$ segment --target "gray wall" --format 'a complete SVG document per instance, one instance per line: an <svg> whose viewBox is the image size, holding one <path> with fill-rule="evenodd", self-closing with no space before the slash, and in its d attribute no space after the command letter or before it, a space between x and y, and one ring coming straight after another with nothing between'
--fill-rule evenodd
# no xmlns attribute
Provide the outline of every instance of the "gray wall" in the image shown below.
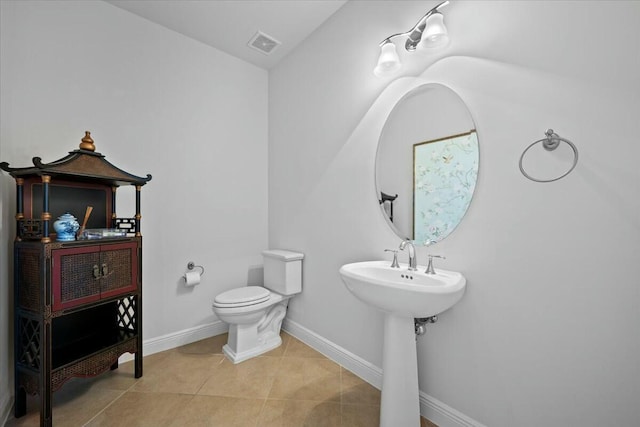
<svg viewBox="0 0 640 427"><path fill-rule="evenodd" d="M153 174L153 180L142 189L144 343L166 341L166 337L183 336L194 330L206 330L217 321L209 305L217 293L247 283L249 269L262 263L261 252L267 245L267 71L254 66L140 18L102 1L2 2L0 81L1 97L0 158L15 167L28 166L35 155L47 162L57 160L78 147L85 130L91 130L98 150L117 166L137 175ZM14 235L15 181L4 172L0 175L1 195L0 310L0 423L12 393L12 357L10 339L11 252ZM180 281L189 260L205 266L206 272L199 286L186 290ZM134 216L134 193L120 190L118 214L123 217Z"/></svg>
<svg viewBox="0 0 640 427"><path fill-rule="evenodd" d="M428 251L448 256L439 266L463 272L468 280L467 293L459 304L444 314L418 343L420 390L487 426L565 426L638 425L640 421L640 333L639 278L640 232L640 145L636 142L640 87L639 79L640 2L457 1L444 10L453 42L443 51L423 56L414 55L400 76L415 76L449 85L465 100L477 125L480 144L480 172L475 197L462 224L445 240ZM303 293L292 301L288 318L375 365L381 366L382 315L355 299L342 284L337 268L348 262L386 258L382 249L396 247L400 240L392 234L378 211L373 182L377 136L400 89L383 90L393 79L376 79L372 73L378 52L377 43L390 34L409 28L434 2L350 2L269 74L269 246L297 249L306 253ZM539 185L524 178L518 170L518 158L528 144L543 137L548 127L575 143L581 152L578 167L562 181ZM604 16L611 26L605 37L598 29ZM418 259L424 264L427 251L421 248Z"/></svg>

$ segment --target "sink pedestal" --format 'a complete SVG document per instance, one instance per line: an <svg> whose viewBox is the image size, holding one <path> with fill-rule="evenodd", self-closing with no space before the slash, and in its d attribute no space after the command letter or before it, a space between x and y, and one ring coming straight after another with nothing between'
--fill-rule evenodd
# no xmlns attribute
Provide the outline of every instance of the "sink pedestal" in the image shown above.
<svg viewBox="0 0 640 427"><path fill-rule="evenodd" d="M422 271L409 271L406 265L400 268L390 267L389 261L365 261L365 262L346 264L340 268L340 273L345 284L351 293L364 302L384 312L383 376L380 421L381 427L420 427L420 413L417 359L414 318L426 318L434 316L452 307L463 297L467 281L461 273L437 269L432 275Z"/></svg>
<svg viewBox="0 0 640 427"><path fill-rule="evenodd" d="M420 413L416 341L414 329L414 318L385 313L384 326L383 367L383 376L380 421L380 427L394 427L401 426L405 427L420 426Z"/></svg>

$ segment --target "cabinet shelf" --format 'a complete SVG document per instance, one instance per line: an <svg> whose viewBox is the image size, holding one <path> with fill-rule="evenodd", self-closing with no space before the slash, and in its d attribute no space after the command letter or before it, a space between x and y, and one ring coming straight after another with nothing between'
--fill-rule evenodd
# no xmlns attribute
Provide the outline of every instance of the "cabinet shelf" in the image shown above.
<svg viewBox="0 0 640 427"><path fill-rule="evenodd" d="M65 346L52 349L53 354L52 367L52 372L80 362L124 342L135 339L136 334L130 331L120 329L111 334L93 334L75 342Z"/></svg>
<svg viewBox="0 0 640 427"><path fill-rule="evenodd" d="M129 318L123 318L121 309L127 299L113 301L86 309L82 309L66 315L54 318L52 322L52 371L79 360L87 358L101 351L121 343L136 336L135 326Z"/></svg>

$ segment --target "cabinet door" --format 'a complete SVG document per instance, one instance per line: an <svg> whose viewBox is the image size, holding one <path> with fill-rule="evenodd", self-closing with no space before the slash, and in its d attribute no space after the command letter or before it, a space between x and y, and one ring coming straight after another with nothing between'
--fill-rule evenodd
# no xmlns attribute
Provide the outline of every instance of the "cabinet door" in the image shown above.
<svg viewBox="0 0 640 427"><path fill-rule="evenodd" d="M100 270L102 275L101 280L101 297L105 298L137 290L138 262L137 245L134 241L125 243L105 245L101 246L101 259Z"/></svg>
<svg viewBox="0 0 640 427"><path fill-rule="evenodd" d="M52 250L53 266L52 282L53 292L53 310L58 310L100 300L100 246L95 246Z"/></svg>
<svg viewBox="0 0 640 427"><path fill-rule="evenodd" d="M97 301L101 299L136 291L138 280L138 254L136 242L126 242L82 247L59 249L52 251L53 265L52 279L53 295L53 310L67 309L72 307Z"/></svg>

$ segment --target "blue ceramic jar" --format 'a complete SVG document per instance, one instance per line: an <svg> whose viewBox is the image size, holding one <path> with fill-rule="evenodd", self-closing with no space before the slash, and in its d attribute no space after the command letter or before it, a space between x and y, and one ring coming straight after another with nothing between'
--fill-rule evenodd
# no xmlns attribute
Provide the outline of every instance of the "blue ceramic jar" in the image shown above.
<svg viewBox="0 0 640 427"><path fill-rule="evenodd" d="M53 227L57 234L56 241L71 241L75 240L77 232L79 228L79 224L77 220L71 213L66 213L62 215L54 222Z"/></svg>

